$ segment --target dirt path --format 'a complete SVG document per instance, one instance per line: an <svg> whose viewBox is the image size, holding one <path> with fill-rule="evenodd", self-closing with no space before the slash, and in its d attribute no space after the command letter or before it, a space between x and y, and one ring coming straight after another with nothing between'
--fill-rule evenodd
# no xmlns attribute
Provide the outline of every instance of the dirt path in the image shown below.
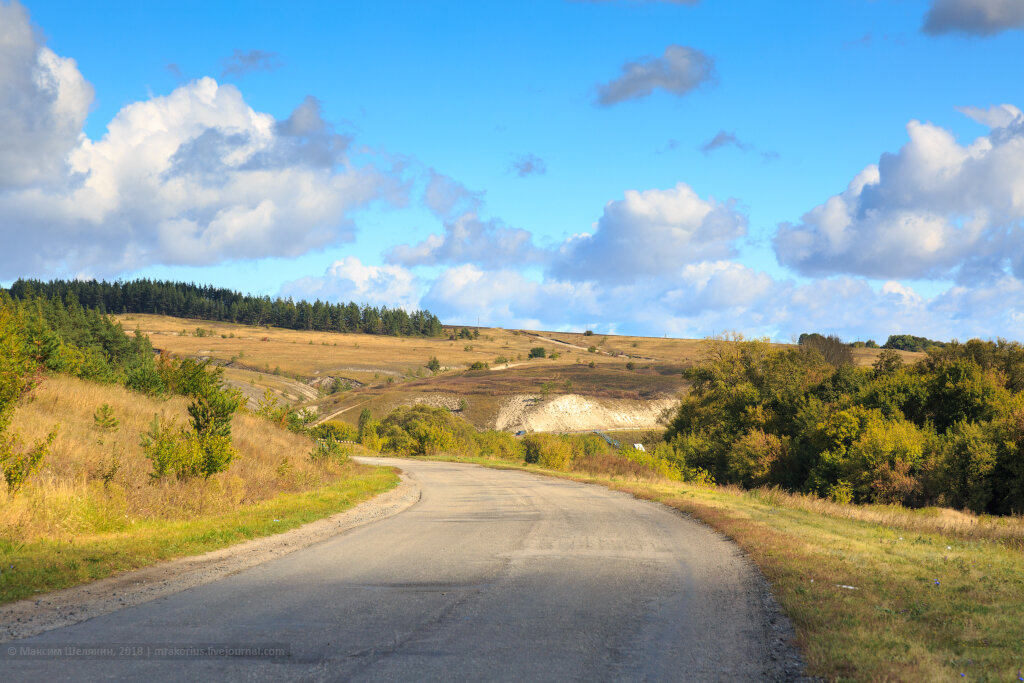
<svg viewBox="0 0 1024 683"><path fill-rule="evenodd" d="M589 351L588 347L573 344L560 340L548 337L532 332L524 332L527 334L541 340L584 351ZM596 347L597 349L596 353L616 357L620 355L631 359L653 361L657 362L663 359L632 354L623 352L619 354L608 352Z"/></svg>

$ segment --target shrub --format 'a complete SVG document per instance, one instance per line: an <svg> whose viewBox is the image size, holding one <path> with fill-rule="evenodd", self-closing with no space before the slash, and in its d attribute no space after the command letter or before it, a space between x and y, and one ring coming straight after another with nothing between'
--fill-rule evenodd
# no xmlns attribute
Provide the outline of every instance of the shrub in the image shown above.
<svg viewBox="0 0 1024 683"><path fill-rule="evenodd" d="M358 441L359 436L358 429L343 422L331 420L317 425L309 430L309 435L315 439L333 439L337 441Z"/></svg>
<svg viewBox="0 0 1024 683"><path fill-rule="evenodd" d="M173 423L162 429L158 416L154 416L149 428L142 436L141 441L144 453L153 463L153 471L150 476L155 481L172 474L181 481L200 476L207 478L226 469L236 454L229 436L211 431L203 433L181 429L176 429Z"/></svg>
<svg viewBox="0 0 1024 683"><path fill-rule="evenodd" d="M547 354L545 347L534 347L529 350L528 358L532 359L535 358L545 358Z"/></svg>
<svg viewBox="0 0 1024 683"><path fill-rule="evenodd" d="M470 371L474 371L485 370L489 369L489 365L485 362L479 361L475 361L469 368Z"/></svg>
<svg viewBox="0 0 1024 683"><path fill-rule="evenodd" d="M432 373L436 373L440 371L441 367L439 360L435 357L431 357L426 365L427 369L431 371Z"/></svg>
<svg viewBox="0 0 1024 683"><path fill-rule="evenodd" d="M525 458L525 451L522 443L509 433L489 430L477 434L476 439L480 454L484 457L503 460L520 461Z"/></svg>
<svg viewBox="0 0 1024 683"><path fill-rule="evenodd" d="M815 351L821 354L825 361L836 367L853 364L853 355L850 347L843 343L839 337L834 335L824 336L816 333L800 335L800 345L809 351Z"/></svg>
<svg viewBox="0 0 1024 683"><path fill-rule="evenodd" d="M114 415L113 410L109 404L104 403L96 410L93 417L95 427L99 430L105 432L113 432L117 430L119 425L119 421Z"/></svg>
<svg viewBox="0 0 1024 683"><path fill-rule="evenodd" d="M748 487L754 487L769 484L772 480L772 470L785 460L788 448L788 440L782 440L777 436L756 428L750 430L733 443L726 457L726 467L730 480Z"/></svg>
<svg viewBox="0 0 1024 683"><path fill-rule="evenodd" d="M310 454L310 459L317 462L331 462L337 464L343 464L347 462L351 456L352 450L350 446L341 443L332 437L317 439L313 448Z"/></svg>
<svg viewBox="0 0 1024 683"><path fill-rule="evenodd" d="M0 464L9 493L16 493L30 476L38 471L56 436L57 432L53 429L46 438L36 443L27 449L21 447L20 438L15 435L10 437L4 436L0 444Z"/></svg>

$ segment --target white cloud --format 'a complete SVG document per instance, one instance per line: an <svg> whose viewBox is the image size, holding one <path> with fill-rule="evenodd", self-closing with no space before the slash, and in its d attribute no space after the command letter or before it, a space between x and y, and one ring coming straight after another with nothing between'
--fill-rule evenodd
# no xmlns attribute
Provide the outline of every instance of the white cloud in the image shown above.
<svg viewBox="0 0 1024 683"><path fill-rule="evenodd" d="M773 242L780 263L808 275L849 273L881 278L957 278L962 281L977 281L1000 277L1009 264L1024 276L1024 243L1020 225L1024 215L1024 118L1018 116L968 145L960 145L949 131L931 124L912 121L907 128L911 140L896 154L883 154L877 166L870 166L855 177L846 190L806 213L800 223L780 225ZM971 111L970 115L994 124L1006 122L1015 109L1004 104L1001 111Z"/></svg>
<svg viewBox="0 0 1024 683"><path fill-rule="evenodd" d="M109 122L106 135L96 142L85 137L81 127L93 93L71 60L62 59L35 42L26 12L18 5L0 6L0 78L5 118L0 144L12 149L0 157L0 226L6 240L0 259L0 277L87 271L103 276L154 264L206 265L236 259L295 255L353 239L348 214L381 195L402 199L394 181L372 168L354 168L344 155L349 140L334 134L320 116L318 103L309 97L283 122L249 107L236 87L205 78L187 84L166 95L126 106Z"/></svg>
<svg viewBox="0 0 1024 683"><path fill-rule="evenodd" d="M954 32L983 36L996 34L1006 30L1024 27L1024 3L1019 0L932 0L932 4L926 16L922 31L932 35Z"/></svg>
<svg viewBox="0 0 1024 683"><path fill-rule="evenodd" d="M448 268L431 285L423 300L423 306L446 321L461 323L473 322L479 317L481 323L520 327L553 326L569 323L583 315L593 317L601 313L593 286L587 283L573 283L554 281L536 282L526 279L520 272L513 270L485 270L470 264Z"/></svg>
<svg viewBox="0 0 1024 683"><path fill-rule="evenodd" d="M440 218L451 220L463 214L479 212L483 202L483 193L470 191L463 185L449 176L439 173L433 169L428 169L426 186L423 199L424 203L430 211Z"/></svg>
<svg viewBox="0 0 1024 683"><path fill-rule="evenodd" d="M713 81L715 76L714 61L697 49L679 45L669 45L659 58L645 57L641 61L625 63L620 76L598 88L598 104L608 106L627 100L644 98L658 88L679 96L685 95L702 84Z"/></svg>
<svg viewBox="0 0 1024 683"><path fill-rule="evenodd" d="M560 279L626 282L676 271L686 264L730 256L733 252L733 242L747 233L747 218L737 210L734 202L716 203L713 199L703 200L686 184L681 182L667 190L626 191L624 200L608 202L593 234L576 235L565 242L552 262L551 272Z"/></svg>
<svg viewBox="0 0 1024 683"><path fill-rule="evenodd" d="M93 89L81 76L74 60L59 57L46 47L38 45L26 11L19 3L0 3L0 120L0 189L25 187L54 182L66 176L65 156L78 144L84 123L93 99Z"/></svg>
<svg viewBox="0 0 1024 683"><path fill-rule="evenodd" d="M531 232L507 226L498 219L483 219L479 216L483 202L483 193L472 192L456 181L431 169L424 193L424 204L443 221L444 233L431 235L416 245L399 244L386 253L387 262L407 266L474 263L487 266L498 266L506 264L526 265L543 260L544 254L533 244Z"/></svg>
<svg viewBox="0 0 1024 683"><path fill-rule="evenodd" d="M1006 104L992 106L986 109L972 106L957 107L957 111L990 128L1002 128L1010 125L1018 118L1022 116L1022 111L1014 105Z"/></svg>
<svg viewBox="0 0 1024 683"><path fill-rule="evenodd" d="M310 300L321 300L334 303L352 301L414 310L419 308L420 282L411 272L401 267L387 265L381 266L365 265L358 258L350 256L330 264L323 276L302 278L282 284L281 295Z"/></svg>
<svg viewBox="0 0 1024 683"><path fill-rule="evenodd" d="M766 305L773 305L767 300L775 290L776 284L770 276L763 272L759 273L744 265L733 261L709 261L685 266L682 270L677 286L665 292L661 299L673 313L690 313L712 310L723 311L749 308L758 302L765 301Z"/></svg>

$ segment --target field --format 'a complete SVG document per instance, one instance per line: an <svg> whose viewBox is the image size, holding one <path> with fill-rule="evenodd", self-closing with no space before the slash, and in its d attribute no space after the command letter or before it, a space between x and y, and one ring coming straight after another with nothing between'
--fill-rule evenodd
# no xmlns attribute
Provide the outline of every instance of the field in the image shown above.
<svg viewBox="0 0 1024 683"><path fill-rule="evenodd" d="M644 413L642 424L611 420L604 428L652 427L664 404L687 389L681 372L703 356L704 340L695 340L485 328L465 328L477 338L417 338L288 330L192 320L152 315L132 314L115 316L128 331L138 329L150 336L155 347L179 356L209 358L226 367L228 380L247 395L253 405L267 388L294 405L315 409L322 419L332 418L353 424L365 407L378 419L398 405L420 402L454 408L478 428L495 427L512 399L526 397L537 402L531 409L559 412L549 399L566 395L585 397L615 412ZM869 366L878 355L878 349L853 349L856 363ZM529 430L529 424L550 424L552 415L542 415L536 420L514 423ZM437 358L441 370L434 374L426 367L431 358ZM554 423L571 427L572 420L556 413ZM544 358L528 358L537 346L545 349ZM470 370L476 362L487 364L487 369ZM924 354L903 354L909 362ZM456 337L463 328L449 328Z"/></svg>
<svg viewBox="0 0 1024 683"><path fill-rule="evenodd" d="M57 375L48 377L14 416L15 429L26 442L35 442L57 427L57 436L42 468L15 494L0 486L0 602L23 598L36 592L56 589L169 558L198 553L252 537L270 534L344 509L397 483L394 474L355 464L312 462L309 456L313 444L309 438L283 430L258 417L242 413L234 416L232 434L239 455L226 472L210 479L177 480L172 477L154 481L152 463L143 454L139 438L155 415L164 423L187 423L186 401L179 397L160 402L120 388ZM106 403L117 426L100 427L95 418L98 409Z"/></svg>

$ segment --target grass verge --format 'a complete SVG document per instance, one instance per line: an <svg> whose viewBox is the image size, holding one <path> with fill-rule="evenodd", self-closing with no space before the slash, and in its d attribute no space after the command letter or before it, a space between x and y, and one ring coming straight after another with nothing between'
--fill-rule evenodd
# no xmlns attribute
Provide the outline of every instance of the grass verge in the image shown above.
<svg viewBox="0 0 1024 683"><path fill-rule="evenodd" d="M810 675L836 680L921 680L1024 681L1024 566L1019 519L950 524L941 511L869 508L831 504L811 506L806 498L771 490L744 491L728 487L706 488L682 484L560 472L517 463L480 459L457 459L489 466L520 469L608 486L691 514L731 538L746 551L772 585L773 593L793 623Z"/></svg>
<svg viewBox="0 0 1024 683"><path fill-rule="evenodd" d="M282 532L350 508L397 485L399 477L390 470L350 464L351 472L341 480L310 491L284 494L221 514L189 520L151 520L136 522L130 529L112 533L93 533L64 540L49 539L21 542L0 538L0 604L106 577L119 572L140 568L161 561L215 550L238 542Z"/></svg>

